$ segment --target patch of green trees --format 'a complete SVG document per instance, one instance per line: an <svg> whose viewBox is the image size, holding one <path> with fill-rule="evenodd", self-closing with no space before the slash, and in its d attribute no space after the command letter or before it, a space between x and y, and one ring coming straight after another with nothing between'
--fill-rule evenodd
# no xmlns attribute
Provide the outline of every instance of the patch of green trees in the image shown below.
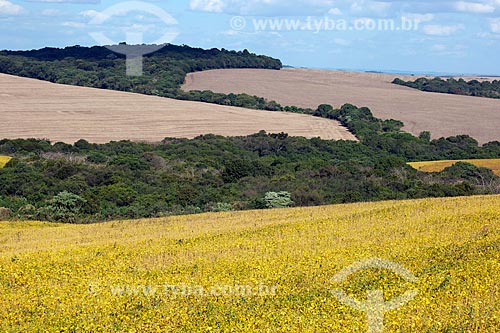
<svg viewBox="0 0 500 333"><path fill-rule="evenodd" d="M452 94L471 96L493 98L500 98L500 80L486 81L481 82L477 80L466 81L461 78L459 79L449 78L445 80L441 78L437 77L432 79L426 78L419 78L414 81L406 81L396 78L392 83L409 87L423 91L432 92Z"/></svg>

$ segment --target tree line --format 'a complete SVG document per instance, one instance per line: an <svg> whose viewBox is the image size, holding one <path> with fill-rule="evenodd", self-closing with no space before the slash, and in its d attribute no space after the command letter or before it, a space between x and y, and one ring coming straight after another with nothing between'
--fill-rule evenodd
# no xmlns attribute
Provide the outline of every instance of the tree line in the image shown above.
<svg viewBox="0 0 500 333"><path fill-rule="evenodd" d="M396 78L392 83L417 89L423 91L471 96L493 98L500 98L500 80L486 81L481 82L477 80L466 81L461 78L459 79L449 78L445 80L441 78L437 77L432 79L424 78L419 78L414 81L406 81Z"/></svg>

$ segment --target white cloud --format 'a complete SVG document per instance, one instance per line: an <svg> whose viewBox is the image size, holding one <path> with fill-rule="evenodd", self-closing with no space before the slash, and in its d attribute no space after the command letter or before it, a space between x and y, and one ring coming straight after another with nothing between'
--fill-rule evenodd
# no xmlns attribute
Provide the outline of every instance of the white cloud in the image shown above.
<svg viewBox="0 0 500 333"><path fill-rule="evenodd" d="M490 28L493 33L500 33L500 18L495 18L490 20Z"/></svg>
<svg viewBox="0 0 500 333"><path fill-rule="evenodd" d="M491 13L495 11L495 7L493 5L481 3L471 2L459 1L454 4L454 8L459 11L477 14Z"/></svg>
<svg viewBox="0 0 500 333"><path fill-rule="evenodd" d="M363 16L369 17L380 16L397 16L401 13L419 13L423 15L427 13L435 14L446 13L463 12L472 15L492 13L500 10L500 0L427 0L421 1L411 0L190 0L190 8L193 10L217 13L223 13L241 15L291 16L324 15L333 15L350 14L358 17Z"/></svg>
<svg viewBox="0 0 500 333"><path fill-rule="evenodd" d="M435 15L430 13L424 14L411 13L403 15L404 18L408 20L415 21L421 23L432 21L435 17Z"/></svg>
<svg viewBox="0 0 500 333"><path fill-rule="evenodd" d="M328 12L328 14L332 15L336 15L338 16L342 15L342 11L338 8L331 8Z"/></svg>
<svg viewBox="0 0 500 333"><path fill-rule="evenodd" d="M359 0L353 2L350 8L352 13L359 15L359 14L366 15L383 15L391 8L392 4L389 2L367 1L365 0Z"/></svg>
<svg viewBox="0 0 500 333"><path fill-rule="evenodd" d="M41 12L41 14L44 16L56 16L60 14L60 11L55 9L46 9Z"/></svg>
<svg viewBox="0 0 500 333"><path fill-rule="evenodd" d="M235 29L231 29L229 30L224 31L220 34L227 36L236 36L241 34L241 31L233 30Z"/></svg>
<svg viewBox="0 0 500 333"><path fill-rule="evenodd" d="M226 6L225 2L221 0L192 0L190 3L190 9L195 10L209 12L214 12L218 13L223 12L223 11Z"/></svg>
<svg viewBox="0 0 500 333"><path fill-rule="evenodd" d="M340 38L335 38L334 41L335 44L342 46L349 46L351 43L347 40Z"/></svg>
<svg viewBox="0 0 500 333"><path fill-rule="evenodd" d="M427 25L423 27L423 29L424 33L428 35L435 36L449 36L459 31L464 29L464 25Z"/></svg>
<svg viewBox="0 0 500 333"><path fill-rule="evenodd" d="M440 52L447 50L447 49L446 45L440 44L436 44L432 46L432 50L437 51L442 51Z"/></svg>
<svg viewBox="0 0 500 333"><path fill-rule="evenodd" d="M280 16L295 15L299 16L306 15L326 15L331 8L336 8L337 2L345 2L345 0L190 0L190 9L193 10L217 13L224 13L242 15L253 15Z"/></svg>
<svg viewBox="0 0 500 333"><path fill-rule="evenodd" d="M80 16L81 15L87 18L100 20L104 20L108 18L108 16L100 12L93 10L88 10L86 11L80 12Z"/></svg>
<svg viewBox="0 0 500 333"><path fill-rule="evenodd" d="M62 26L74 28L84 28L86 25L84 23L71 21L67 21L62 23Z"/></svg>
<svg viewBox="0 0 500 333"><path fill-rule="evenodd" d="M20 6L6 0L0 0L0 15L17 15L22 13L24 9Z"/></svg>

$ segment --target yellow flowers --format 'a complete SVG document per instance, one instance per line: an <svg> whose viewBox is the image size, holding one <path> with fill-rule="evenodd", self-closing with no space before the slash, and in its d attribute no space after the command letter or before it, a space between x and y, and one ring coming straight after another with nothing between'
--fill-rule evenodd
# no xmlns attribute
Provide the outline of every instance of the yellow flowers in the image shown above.
<svg viewBox="0 0 500 333"><path fill-rule="evenodd" d="M7 156L0 156L0 168L3 168L11 159L11 157Z"/></svg>
<svg viewBox="0 0 500 333"><path fill-rule="evenodd" d="M385 332L500 332L500 196L477 197L355 204L310 208L221 213L131 221L121 221L92 225L63 225L38 222L0 223L0 332L332 332L367 332L366 314L340 302L330 291L338 288L355 299L364 300L368 290L383 289L386 301L414 289L419 292L414 299L400 308L385 314ZM354 274L340 284L331 280L341 270L358 261L376 257L398 263L417 277L417 282L406 281L393 272L382 269L368 269ZM275 290L268 293L241 293L244 286L254 290Z"/></svg>
<svg viewBox="0 0 500 333"><path fill-rule="evenodd" d="M445 160L439 161L417 162L407 163L414 168L420 171L427 172L440 172L446 168L451 166L458 162L465 162L470 163L478 167L482 167L487 168L492 170L495 174L500 176L500 159L481 159L477 160Z"/></svg>

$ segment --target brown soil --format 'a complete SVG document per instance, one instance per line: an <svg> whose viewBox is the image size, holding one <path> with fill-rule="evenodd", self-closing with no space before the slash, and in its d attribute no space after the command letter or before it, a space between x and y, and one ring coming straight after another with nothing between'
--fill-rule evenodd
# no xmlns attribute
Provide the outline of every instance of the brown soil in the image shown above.
<svg viewBox="0 0 500 333"><path fill-rule="evenodd" d="M230 69L201 72L188 75L184 90L209 90L225 93L246 93L277 101L281 104L315 108L320 104L326 103L338 106L349 103L359 106L368 106L376 116L385 119L393 118L403 121L406 125L405 130L417 135L422 131L430 130L434 138L465 134L471 135L482 143L500 140L500 99L493 99L423 92L391 83L394 78L401 77L414 80L414 77L383 74L301 69L284 69L279 71L250 69Z"/></svg>
<svg viewBox="0 0 500 333"><path fill-rule="evenodd" d="M159 141L166 137L190 138L208 133L230 136L250 135L264 129L269 133L286 132L293 136L316 137L327 139L338 139L355 140L354 136L337 122L310 116L279 112L259 111L201 103L181 101L151 96L88 88L60 85L42 81L0 74L0 138L42 138L70 143L83 139L97 143L104 143L112 140Z"/></svg>

